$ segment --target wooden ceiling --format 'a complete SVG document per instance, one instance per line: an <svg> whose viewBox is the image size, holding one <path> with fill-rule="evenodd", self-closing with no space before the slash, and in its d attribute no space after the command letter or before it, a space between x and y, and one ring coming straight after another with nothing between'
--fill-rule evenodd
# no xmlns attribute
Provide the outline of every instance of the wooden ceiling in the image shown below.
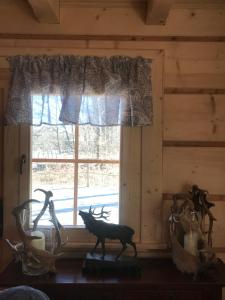
<svg viewBox="0 0 225 300"><path fill-rule="evenodd" d="M68 5L90 7L101 7L105 8L109 7L113 7L117 8L122 7L135 8L135 6L142 6L146 11L146 25L165 25L169 13L172 8L202 8L209 9L225 7L225 0L26 0L32 9L35 17L38 22L42 23L51 24L55 24L60 23L60 8Z"/></svg>

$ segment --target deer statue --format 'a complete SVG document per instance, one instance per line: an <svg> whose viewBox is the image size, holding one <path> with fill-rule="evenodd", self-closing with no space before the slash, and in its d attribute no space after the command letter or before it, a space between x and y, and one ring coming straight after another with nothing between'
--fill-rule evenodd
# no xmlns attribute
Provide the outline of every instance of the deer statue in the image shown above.
<svg viewBox="0 0 225 300"><path fill-rule="evenodd" d="M97 220L101 218L107 220L109 212L104 211L104 206L103 206L100 213L94 213L94 209L93 211L90 206L89 212L79 211L79 214L83 220L87 230L97 237L97 241L94 247L90 253L93 254L100 242L102 246L102 260L105 256L105 238L114 240L118 239L121 243L123 247L115 259L118 260L121 255L126 249L129 243L134 249L134 257L137 257L137 252L135 243L131 240L134 233L133 229L125 225L119 225L105 222L102 220Z"/></svg>

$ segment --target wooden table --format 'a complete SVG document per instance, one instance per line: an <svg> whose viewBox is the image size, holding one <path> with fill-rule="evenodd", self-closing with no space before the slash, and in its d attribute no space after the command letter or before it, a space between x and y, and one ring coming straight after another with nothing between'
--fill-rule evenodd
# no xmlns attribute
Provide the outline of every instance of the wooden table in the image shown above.
<svg viewBox="0 0 225 300"><path fill-rule="evenodd" d="M141 259L142 273L140 277L125 275L105 275L101 274L89 275L82 274L82 260L59 260L57 263L57 274L53 275L46 275L38 277L32 277L21 274L21 270L20 265L11 262L4 272L0 276L0 288L10 287L18 285L28 285L42 290L48 294L51 300L67 300L71 299L86 300L94 299L103 300L132 300L136 299L141 300L208 300L222 300L222 288L225 284L225 268L223 264L219 264L216 269L210 271L208 275L202 276L193 281L191 276L181 274L175 267L170 259Z"/></svg>

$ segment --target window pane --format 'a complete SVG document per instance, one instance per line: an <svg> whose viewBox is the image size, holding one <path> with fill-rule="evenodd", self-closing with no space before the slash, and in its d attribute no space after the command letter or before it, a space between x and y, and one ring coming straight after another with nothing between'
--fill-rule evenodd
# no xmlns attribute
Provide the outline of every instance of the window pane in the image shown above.
<svg viewBox="0 0 225 300"><path fill-rule="evenodd" d="M86 125L79 127L79 159L91 158L94 159L107 159L119 160L120 156L120 127L115 126L107 127L102 127Z"/></svg>
<svg viewBox="0 0 225 300"><path fill-rule="evenodd" d="M50 199L54 201L57 216L59 220L62 225L73 225L73 218L74 196L74 165L71 163L32 163L32 198L36 199L41 201L41 204L32 204L32 218L34 219L40 211L43 205L45 197L42 192L34 192L34 190L40 188L48 191L52 191L53 197ZM50 225L49 220L49 216L48 211L42 218L39 223L41 225Z"/></svg>
<svg viewBox="0 0 225 300"><path fill-rule="evenodd" d="M75 133L74 135L75 127L72 125L61 125L57 126L44 125L40 126L32 126L32 158L72 158L74 157Z"/></svg>
<svg viewBox="0 0 225 300"><path fill-rule="evenodd" d="M114 223L118 223L119 219L119 164L92 163L86 164L79 164L78 169L78 210L88 210L91 204L96 210L100 211L102 206L104 206L106 211L110 211L111 213L108 221ZM77 216L77 221L79 225L83 223L79 216Z"/></svg>

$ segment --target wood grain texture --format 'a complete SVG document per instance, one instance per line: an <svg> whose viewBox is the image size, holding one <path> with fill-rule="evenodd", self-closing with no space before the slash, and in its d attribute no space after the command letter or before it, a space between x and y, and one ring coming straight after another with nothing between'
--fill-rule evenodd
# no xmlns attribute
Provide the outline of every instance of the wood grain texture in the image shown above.
<svg viewBox="0 0 225 300"><path fill-rule="evenodd" d="M202 94L194 95L186 95L184 94L172 95L173 94L164 96L163 108L164 122L164 141L178 141L219 142L225 142L225 95L200 95Z"/></svg>
<svg viewBox="0 0 225 300"><path fill-rule="evenodd" d="M55 24L60 23L60 4L59 0L27 0L32 9L33 12L36 18L40 23Z"/></svg>
<svg viewBox="0 0 225 300"><path fill-rule="evenodd" d="M58 300L65 299L70 300L74 299L81 300L91 299L108 300L118 300L127 299L134 300L138 299L145 300L151 299L156 300L174 299L175 300L186 299L205 300L221 300L222 292L222 287L224 284L225 271L223 265L218 266L212 276L203 276L195 280L190 276L182 275L176 268L171 259L167 258L155 259L138 259L142 270L140 277L129 274L120 276L114 274L98 276L82 273L82 268L83 260L61 260L56 263L57 274L52 276L44 276L34 277L21 274L20 267L12 262L0 277L1 287L7 287L21 285L25 284L39 289L47 293L50 299Z"/></svg>
<svg viewBox="0 0 225 300"><path fill-rule="evenodd" d="M219 142L221 141L184 141L168 140L163 142L163 146L168 147L209 147L224 148L225 146L225 142L223 141Z"/></svg>
<svg viewBox="0 0 225 300"><path fill-rule="evenodd" d="M0 27L2 33L18 33L31 34L70 34L89 35L93 34L106 35L123 35L166 36L224 36L225 19L224 18L224 10L220 8L216 9L209 9L199 8L194 10L191 8L177 8L171 9L169 16L167 20L166 26L149 26L145 25L145 7L115 8L90 7L86 8L78 7L62 7L61 12L61 20L60 24L39 24L33 17L25 1L17 1L13 0L7 5L1 5L1 12Z"/></svg>
<svg viewBox="0 0 225 300"><path fill-rule="evenodd" d="M156 58L160 53L165 61L159 64L163 74L164 79L158 77L158 92L163 87L166 94L163 101L164 142L162 146L162 122L160 109L162 100L158 96L153 100L157 102L154 107L156 114L156 127L150 129L144 128L142 136L138 133L128 133L125 149L130 154L122 163L128 174L122 173L121 178L121 195L131 201L126 204L121 202L122 211L126 211L128 204L133 213L127 217L122 212L121 222L126 223L136 228L136 240L161 245L163 241L162 234L166 223L162 223L162 202L168 202L162 200L162 192L176 193L195 182L217 197L212 199L218 202L223 201L225 193L224 182L225 175L224 124L224 107L225 79L224 67L225 55L225 38L217 36L177 36L155 36L144 35L139 35L71 35L41 34L37 36L29 35L5 35L0 41L0 66L3 68L0 73L0 83L9 78L8 63L5 59L6 55L25 54L52 54L115 55L119 54L134 56L139 55ZM9 170L5 172L9 181L6 186L10 193L4 200L9 201L13 198L15 202L7 205L9 219L11 209L18 200L15 196L15 187L10 181L19 178L11 176ZM220 232L213 232L219 246L224 246L225 242L222 238L223 223L219 224ZM16 152L19 148L16 136L13 132L9 134L9 142L14 145ZM11 159L9 165L11 172L16 167L17 161L14 153L10 153ZM218 213L219 223L221 221L225 208L222 204ZM134 216L137 210L142 212L143 216L142 220ZM71 235L71 240L76 238L74 231ZM143 146L141 150L139 144L141 139ZM138 160L142 156L142 167ZM143 174L142 183L139 177ZM8 230L13 230L9 225ZM139 184L143 184L140 189Z"/></svg>
<svg viewBox="0 0 225 300"><path fill-rule="evenodd" d="M214 59L204 59L200 58L196 59L196 57L190 58L178 58L180 57L172 58L168 57L165 62L165 66L166 72L173 74L194 74L198 73L207 74L225 74L225 59L220 58Z"/></svg>
<svg viewBox="0 0 225 300"><path fill-rule="evenodd" d="M124 127L122 131L122 138L121 160L120 171L121 169L120 178L120 223L130 225L135 231L135 240L136 242L140 241L140 235L141 227L140 220L140 216L141 182L141 128L128 128ZM131 213L127 214L128 210Z"/></svg>
<svg viewBox="0 0 225 300"><path fill-rule="evenodd" d="M165 88L164 91L165 94L185 94L194 95L199 94L204 95L206 94L211 95L215 95L219 94L220 95L224 95L225 93L225 88L215 88L217 89L209 88L187 88L189 87L183 88L175 88L171 87L173 88Z"/></svg>
<svg viewBox="0 0 225 300"><path fill-rule="evenodd" d="M196 184L207 190L212 194L225 194L225 187L224 183L225 173L225 148L216 148L178 147L165 147L163 153L163 189L164 193L175 193L189 190L191 185Z"/></svg>
<svg viewBox="0 0 225 300"><path fill-rule="evenodd" d="M147 3L147 4L146 25L165 25L171 8L173 3L174 3L174 0L148 0Z"/></svg>
<svg viewBox="0 0 225 300"><path fill-rule="evenodd" d="M165 73L165 87L168 88L176 88L191 89L195 88L196 89L224 89L225 75L225 74L206 74L202 73L190 74L175 74Z"/></svg>
<svg viewBox="0 0 225 300"><path fill-rule="evenodd" d="M217 201L219 202L215 202L215 208L214 206L211 210L216 219L213 226L213 236L212 234L213 240L213 247L224 247L225 243L225 222L224 218L225 202L223 201Z"/></svg>
<svg viewBox="0 0 225 300"><path fill-rule="evenodd" d="M45 33L41 34L35 33L37 34L19 33L0 33L0 39L5 40L11 39L20 40L45 40L50 42L56 40L79 41L85 40L108 41L133 41L137 42L141 41L148 42L148 41L153 42L191 42L212 43L214 42L221 43L225 42L225 38L223 35L213 36L201 36L189 35L190 36L179 35L132 35L110 34L112 35L86 34L47 34Z"/></svg>
<svg viewBox="0 0 225 300"><path fill-rule="evenodd" d="M162 239L162 226L161 221L162 207L161 203L162 199L162 100L163 88L162 84L163 64L164 57L161 52L153 64L153 99L154 115L153 126L149 127L144 127L142 130L142 208L142 219L141 221L142 225L141 240L144 242L152 242L159 243Z"/></svg>
<svg viewBox="0 0 225 300"><path fill-rule="evenodd" d="M3 196L3 138L4 134L3 129L4 109L4 89L2 88L0 88L0 201L4 201L2 200Z"/></svg>
<svg viewBox="0 0 225 300"><path fill-rule="evenodd" d="M225 201L225 195L223 194L209 194L208 197L210 200L210 201L215 202L220 201L218 202L222 202ZM168 201L173 199L173 195L174 197L175 193L163 193L162 198L164 201ZM190 189L191 191L191 186Z"/></svg>
<svg viewBox="0 0 225 300"><path fill-rule="evenodd" d="M17 236L17 232L15 224L15 219L11 213L14 207L19 204L19 161L19 128L15 126L7 126L4 130L4 192L3 196L4 202L4 221L5 219L4 228L4 236L12 240L14 240Z"/></svg>

